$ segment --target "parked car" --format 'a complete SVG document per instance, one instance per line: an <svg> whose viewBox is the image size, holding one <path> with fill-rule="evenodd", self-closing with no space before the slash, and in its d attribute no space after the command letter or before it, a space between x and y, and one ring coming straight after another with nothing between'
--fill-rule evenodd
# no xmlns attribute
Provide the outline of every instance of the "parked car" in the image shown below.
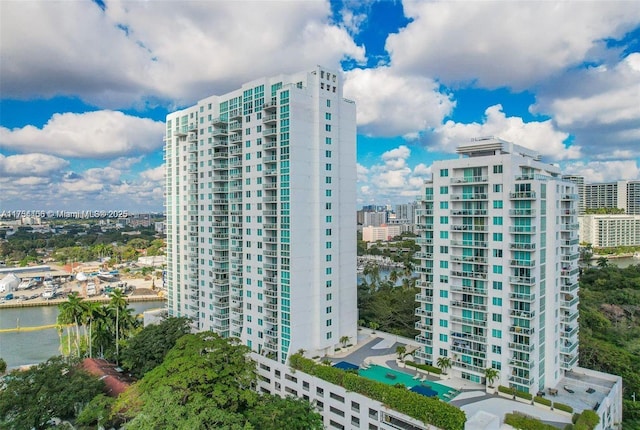
<svg viewBox="0 0 640 430"><path fill-rule="evenodd" d="M10 294L5 295L4 299L8 301L9 300L15 299L14 298L14 294L12 293L8 293Z"/></svg>

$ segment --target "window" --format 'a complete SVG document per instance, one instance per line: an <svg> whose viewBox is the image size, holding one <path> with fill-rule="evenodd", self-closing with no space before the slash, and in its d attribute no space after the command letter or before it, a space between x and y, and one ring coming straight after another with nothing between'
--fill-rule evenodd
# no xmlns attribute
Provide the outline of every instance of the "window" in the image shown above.
<svg viewBox="0 0 640 430"><path fill-rule="evenodd" d="M440 312L443 313L448 313L448 306L446 305L440 305Z"/></svg>
<svg viewBox="0 0 640 430"><path fill-rule="evenodd" d="M502 322L502 315L500 314L493 313L492 316L492 320L495 322Z"/></svg>
<svg viewBox="0 0 640 430"><path fill-rule="evenodd" d="M501 249L493 249L493 257L500 258L504 257L503 256L503 250Z"/></svg>
<svg viewBox="0 0 640 430"><path fill-rule="evenodd" d="M492 286L494 290L502 290L502 282L498 281L493 281L493 286Z"/></svg>
<svg viewBox="0 0 640 430"><path fill-rule="evenodd" d="M503 239L503 234L501 233L493 233L493 240L497 242L501 242Z"/></svg>
<svg viewBox="0 0 640 430"><path fill-rule="evenodd" d="M439 322L439 326L444 328L448 327L448 320L440 319Z"/></svg>
<svg viewBox="0 0 640 430"><path fill-rule="evenodd" d="M501 200L494 200L493 203L493 208L496 209L502 209L503 207L503 201Z"/></svg>
<svg viewBox="0 0 640 430"><path fill-rule="evenodd" d="M448 231L440 231L440 238L443 239L448 239Z"/></svg>
<svg viewBox="0 0 640 430"><path fill-rule="evenodd" d="M331 168L331 164L329 163L328 162L325 166L325 170L329 171L333 170Z"/></svg>
<svg viewBox="0 0 640 430"><path fill-rule="evenodd" d="M331 130L331 126L330 124L326 124L325 127L325 131L330 132Z"/></svg>
<svg viewBox="0 0 640 430"><path fill-rule="evenodd" d="M439 293L440 297L443 298L448 298L448 291L446 290L440 290Z"/></svg>
<svg viewBox="0 0 640 430"><path fill-rule="evenodd" d="M440 246L440 253L447 254L448 252L448 246Z"/></svg>
<svg viewBox="0 0 640 430"><path fill-rule="evenodd" d="M501 354L501 346L497 345L492 345L492 352L497 354Z"/></svg>
<svg viewBox="0 0 640 430"><path fill-rule="evenodd" d="M440 189L440 194L444 195L447 194L448 194L448 186L441 186Z"/></svg>
<svg viewBox="0 0 640 430"><path fill-rule="evenodd" d="M500 339L502 338L502 331L498 329L492 329L492 337Z"/></svg>
<svg viewBox="0 0 640 430"><path fill-rule="evenodd" d="M329 150L327 150L325 151L325 155L327 158L331 158L332 154L333 153Z"/></svg>
<svg viewBox="0 0 640 430"><path fill-rule="evenodd" d="M440 209L448 209L448 202L446 201L441 201L440 204Z"/></svg>
<svg viewBox="0 0 640 430"><path fill-rule="evenodd" d="M502 192L502 184L494 184L493 187L493 191L496 192Z"/></svg>
<svg viewBox="0 0 640 430"><path fill-rule="evenodd" d="M439 262L440 268L447 269L448 267L448 261L441 261Z"/></svg>
<svg viewBox="0 0 640 430"><path fill-rule="evenodd" d="M440 223L443 224L448 224L448 216L440 216Z"/></svg>
<svg viewBox="0 0 640 430"><path fill-rule="evenodd" d="M503 225L503 217L501 216L494 216L493 219L493 225L498 225L496 226Z"/></svg>
<svg viewBox="0 0 640 430"><path fill-rule="evenodd" d="M502 274L503 272L503 267L500 265L493 265L493 273L496 274Z"/></svg>
<svg viewBox="0 0 640 430"><path fill-rule="evenodd" d="M496 306L502 306L502 298L497 297L493 297L492 300L492 304Z"/></svg>
<svg viewBox="0 0 640 430"><path fill-rule="evenodd" d="M332 143L332 138L328 137L325 138L325 142L327 145L331 145Z"/></svg>
<svg viewBox="0 0 640 430"><path fill-rule="evenodd" d="M331 113L327 113L329 112L325 113L325 119L327 120L331 120Z"/></svg>
<svg viewBox="0 0 640 430"><path fill-rule="evenodd" d="M440 169L440 177L448 177L449 175L448 169Z"/></svg>
<svg viewBox="0 0 640 430"><path fill-rule="evenodd" d="M503 166L501 165L494 165L493 168L493 173L497 174L502 173L503 173Z"/></svg>
<svg viewBox="0 0 640 430"><path fill-rule="evenodd" d="M442 342L448 342L448 336L445 334L440 334L439 336L439 340Z"/></svg>

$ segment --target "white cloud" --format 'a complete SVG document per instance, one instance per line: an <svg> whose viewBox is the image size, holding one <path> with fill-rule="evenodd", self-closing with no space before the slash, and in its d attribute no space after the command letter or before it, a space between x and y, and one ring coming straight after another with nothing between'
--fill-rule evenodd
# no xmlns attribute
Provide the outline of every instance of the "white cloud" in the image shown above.
<svg viewBox="0 0 640 430"><path fill-rule="evenodd" d="M640 180L640 168L637 160L615 160L611 161L582 161L563 163L563 173L568 174L572 174L584 176L587 183L600 182L604 182L620 180Z"/></svg>
<svg viewBox="0 0 640 430"><path fill-rule="evenodd" d="M638 24L640 10L633 2L623 1L591 2L485 2L427 2L403 1L405 15L413 20L407 27L388 37L386 47L391 56L391 64L404 73L427 74L448 84L463 83L474 83L482 87L496 88L506 86L521 89L552 76L565 69L597 56L605 38L619 38Z"/></svg>
<svg viewBox="0 0 640 430"><path fill-rule="evenodd" d="M434 80L422 76L400 75L392 68L383 66L373 69L355 69L345 73L346 77L344 91L345 97L357 100L357 120L359 128L359 133L380 136L390 136L405 135L418 132L439 125L446 116L450 114L455 105L450 95L440 93L438 84Z"/></svg>
<svg viewBox="0 0 640 430"><path fill-rule="evenodd" d="M486 109L484 123L456 123L452 121L448 121L440 127L436 128L433 134L426 143L430 150L441 150L445 152L454 152L457 146L474 138L482 136L494 136L520 145L536 151L550 159L555 160L573 159L580 156L580 147L574 145L566 148L564 143L570 134L556 130L551 120L541 121L525 122L519 117L507 117L503 111L501 105L495 105Z"/></svg>
<svg viewBox="0 0 640 430"><path fill-rule="evenodd" d="M26 126L22 128L10 129L0 126L0 147L22 152L40 151L69 157L82 158L88 157L101 158L108 158L150 152L161 148L163 144L162 140L164 133L164 123L126 115L120 112L112 111L96 111L79 114L72 113L56 114L41 128Z"/></svg>
<svg viewBox="0 0 640 430"><path fill-rule="evenodd" d="M46 154L35 153L29 154L20 154L8 156L0 155L0 176L13 177L46 177L50 175L60 175L63 169L69 167L69 162L61 158Z"/></svg>
<svg viewBox="0 0 640 430"><path fill-rule="evenodd" d="M371 197L375 196L375 203L402 203L415 200L424 182L430 175L430 168L421 162L413 168L407 163L411 155L411 151L405 144L380 154L379 161L368 167L358 165L358 203L364 203L369 202Z"/></svg>
<svg viewBox="0 0 640 430"><path fill-rule="evenodd" d="M249 5L243 2L146 2L107 1L104 12L93 2L3 2L0 29L2 62L0 71L3 77L1 91L5 97L26 98L34 96L79 95L85 100L102 107L119 108L148 100L175 100L177 105L184 105L216 89L223 93L248 80L255 79L256 69L266 75L302 70L321 64L338 69L341 59L352 58L359 62L364 61L364 49L356 45L345 29L330 22L329 2L253 2Z"/></svg>
<svg viewBox="0 0 640 430"><path fill-rule="evenodd" d="M530 111L552 115L560 128L570 131L575 137L575 141L581 145L587 154L599 158L605 157L612 158L610 153L612 147L629 157L640 156L640 146L637 142L640 138L640 53L633 53L612 66L602 66L572 71L557 81L542 87L537 97L537 102Z"/></svg>
<svg viewBox="0 0 640 430"><path fill-rule="evenodd" d="M144 171L140 173L140 177L145 180L149 181L153 181L161 183L165 177L165 166L164 164L157 167L150 169Z"/></svg>

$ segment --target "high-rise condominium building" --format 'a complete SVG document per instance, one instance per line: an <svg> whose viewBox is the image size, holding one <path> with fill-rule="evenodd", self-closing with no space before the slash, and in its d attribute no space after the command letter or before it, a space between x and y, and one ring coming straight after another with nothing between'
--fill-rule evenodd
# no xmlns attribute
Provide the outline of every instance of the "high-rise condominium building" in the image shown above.
<svg viewBox="0 0 640 430"><path fill-rule="evenodd" d="M415 338L425 346L415 354L420 361L437 364L440 358L451 363L454 374L475 382L483 382L486 368L495 368L499 373L497 383L534 393L547 387L553 387L566 372L578 365L578 236L576 183L562 180L558 167L541 162L537 154L520 146L493 138L481 138L457 148L458 159L433 163L433 179L427 184L421 197L422 207L418 209L421 251L421 291L417 298L418 303L416 328L422 333Z"/></svg>
<svg viewBox="0 0 640 430"><path fill-rule="evenodd" d="M576 175L563 175L562 178L576 183L577 187L577 191L579 199L578 200L578 211L579 215L583 215L585 212L585 183L584 176Z"/></svg>
<svg viewBox="0 0 640 430"><path fill-rule="evenodd" d="M223 336L239 337L254 351L284 362L289 352L304 349L315 356L330 352L344 335L356 339L356 209L355 103L342 98L342 78L338 73L318 66L311 71L254 80L227 94L207 97L193 106L166 116L166 200L168 249L167 264L168 302L170 315L191 317L198 330L212 330Z"/></svg>
<svg viewBox="0 0 640 430"><path fill-rule="evenodd" d="M614 182L598 183L585 184L585 209L612 208L623 209L626 214L635 215L640 215L640 181L618 181Z"/></svg>

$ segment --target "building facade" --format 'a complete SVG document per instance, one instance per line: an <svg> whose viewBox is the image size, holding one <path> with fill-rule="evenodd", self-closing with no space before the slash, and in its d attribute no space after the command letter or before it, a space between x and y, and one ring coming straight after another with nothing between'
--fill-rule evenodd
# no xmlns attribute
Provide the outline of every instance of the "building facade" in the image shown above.
<svg viewBox="0 0 640 430"><path fill-rule="evenodd" d="M576 183L577 187L578 201L578 211L579 215L583 215L585 212L585 181L584 176L574 175L562 175L563 179Z"/></svg>
<svg viewBox="0 0 640 430"><path fill-rule="evenodd" d="M586 184L584 189L585 209L614 208L623 209L627 215L640 215L640 181L615 181L617 182L596 183Z"/></svg>
<svg viewBox="0 0 640 430"><path fill-rule="evenodd" d="M594 248L608 247L631 246L640 246L640 215L598 215L594 214L579 217L580 233L580 241L591 244Z"/></svg>
<svg viewBox="0 0 640 430"><path fill-rule="evenodd" d="M362 240L366 242L388 241L404 232L409 230L409 224L396 224L394 225L385 225L378 227L371 226L367 226L362 228Z"/></svg>
<svg viewBox="0 0 640 430"><path fill-rule="evenodd" d="M458 148L459 159L434 162L432 180L425 185L418 214L420 254L421 292L417 295L416 328L421 332L415 339L425 346L415 354L418 360L436 365L441 357L450 361L454 375L476 382L484 382L485 368L495 368L499 373L498 383L532 393L554 386L565 373L578 365L578 232L576 183L562 180L558 167L541 162L537 154L520 146L494 138L481 138Z"/></svg>
<svg viewBox="0 0 640 430"><path fill-rule="evenodd" d="M310 71L255 80L227 94L207 97L191 107L169 114L166 123L166 208L168 305L170 315L191 317L197 330L211 330L223 336L238 337L255 352L283 362L291 351L302 349L318 355L331 351L343 335L355 338L357 315L356 288L356 227L354 222L356 197L355 104L342 97L342 77L333 71L318 67Z"/></svg>

